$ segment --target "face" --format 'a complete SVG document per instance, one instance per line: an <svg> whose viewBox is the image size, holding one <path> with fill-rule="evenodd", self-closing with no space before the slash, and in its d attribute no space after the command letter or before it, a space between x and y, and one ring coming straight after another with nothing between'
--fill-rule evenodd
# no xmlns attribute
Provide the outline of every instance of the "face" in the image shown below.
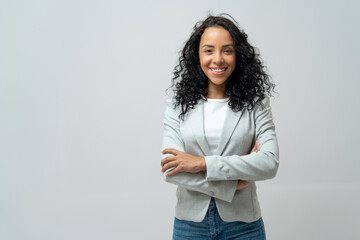
<svg viewBox="0 0 360 240"><path fill-rule="evenodd" d="M209 88L214 88L225 89L226 84L227 80L231 74L234 70L236 65L236 53L235 48L232 37L229 32L222 27L218 26L214 26L206 29L201 37L199 47L199 52L200 64L203 71L209 80Z"/></svg>

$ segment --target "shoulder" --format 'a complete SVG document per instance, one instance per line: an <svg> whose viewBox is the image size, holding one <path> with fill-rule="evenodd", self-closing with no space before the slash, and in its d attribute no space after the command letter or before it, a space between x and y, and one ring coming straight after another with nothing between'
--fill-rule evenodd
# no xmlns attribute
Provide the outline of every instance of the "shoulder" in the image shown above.
<svg viewBox="0 0 360 240"><path fill-rule="evenodd" d="M182 106L181 104L177 105L176 99L172 98L170 98L166 100L166 114L171 114L171 115L179 117L182 112ZM200 98L193 108L188 109L188 111L184 114L182 119L185 121L192 115L194 114L194 112L198 111L201 106L203 105L204 101L205 100L201 99Z"/></svg>
<svg viewBox="0 0 360 240"><path fill-rule="evenodd" d="M174 98L169 98L165 100L167 101L166 102L167 106L169 106L173 105L173 107L176 101Z"/></svg>
<svg viewBox="0 0 360 240"><path fill-rule="evenodd" d="M178 119L181 112L180 106L176 106L176 100L174 98L170 98L166 100L165 118L171 118L175 120L176 119Z"/></svg>
<svg viewBox="0 0 360 240"><path fill-rule="evenodd" d="M270 107L270 98L267 96L266 96L261 100L259 102L259 97L256 97L254 100L256 103L254 107L254 109L261 109Z"/></svg>
<svg viewBox="0 0 360 240"><path fill-rule="evenodd" d="M265 96L264 99L260 100L259 100L258 96L255 100L255 105L251 111L255 119L264 114L271 113L270 98L267 96Z"/></svg>
<svg viewBox="0 0 360 240"><path fill-rule="evenodd" d="M168 110L175 111L180 111L180 106L176 106L176 100L174 98L170 98L166 100L166 107Z"/></svg>

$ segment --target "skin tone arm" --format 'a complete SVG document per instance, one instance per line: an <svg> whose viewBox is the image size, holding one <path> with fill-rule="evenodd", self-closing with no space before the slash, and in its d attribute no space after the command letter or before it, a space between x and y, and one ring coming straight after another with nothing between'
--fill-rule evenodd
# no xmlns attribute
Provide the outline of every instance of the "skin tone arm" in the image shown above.
<svg viewBox="0 0 360 240"><path fill-rule="evenodd" d="M175 168L168 172L165 176L171 176L181 172L197 173L202 171L206 171L206 165L205 158L203 157L192 155L175 149L167 148L162 151L162 154L171 154L174 156L169 156L161 160L161 165L162 169L161 172L165 172L168 168ZM235 189L239 190L245 188L252 183L247 181L242 180L238 180L237 188ZM258 152L260 147L260 142L256 141L254 146L249 153Z"/></svg>

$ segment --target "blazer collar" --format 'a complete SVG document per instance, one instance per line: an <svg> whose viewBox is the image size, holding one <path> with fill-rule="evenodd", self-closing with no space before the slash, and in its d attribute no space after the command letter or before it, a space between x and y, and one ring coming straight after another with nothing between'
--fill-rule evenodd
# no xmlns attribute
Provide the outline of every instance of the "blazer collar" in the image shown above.
<svg viewBox="0 0 360 240"><path fill-rule="evenodd" d="M192 128L195 138L203 152L204 152L205 156L210 156L214 154L211 151L205 135L204 124L204 99L200 99L198 103L192 111L194 111L189 116L188 120ZM242 115L243 111L234 112L230 108L226 115L224 125L220 137L218 147L216 151L216 155L222 155L229 141L231 136L235 129Z"/></svg>

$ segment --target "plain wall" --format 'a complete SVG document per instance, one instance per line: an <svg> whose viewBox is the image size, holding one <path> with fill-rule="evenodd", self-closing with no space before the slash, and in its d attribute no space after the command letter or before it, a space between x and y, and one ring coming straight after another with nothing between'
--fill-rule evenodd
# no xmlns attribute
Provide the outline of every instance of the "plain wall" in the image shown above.
<svg viewBox="0 0 360 240"><path fill-rule="evenodd" d="M190 34L195 23L205 18L210 11L215 14L226 12L232 15L249 36L250 42L258 49L280 94L271 101L280 147L280 169L275 179L258 183L258 193L268 238L272 240L321 240L354 239L360 235L359 207L360 197L360 160L357 152L360 120L359 107L360 74L359 67L360 34L358 25L360 5L358 1L263 0L201 1L148 1L40 0L36 1L0 0L0 239L11 240L147 239L164 240L171 238L175 201L176 186L163 182L160 171L162 126L166 95L165 91L171 84L172 72L178 58L178 53Z"/></svg>

